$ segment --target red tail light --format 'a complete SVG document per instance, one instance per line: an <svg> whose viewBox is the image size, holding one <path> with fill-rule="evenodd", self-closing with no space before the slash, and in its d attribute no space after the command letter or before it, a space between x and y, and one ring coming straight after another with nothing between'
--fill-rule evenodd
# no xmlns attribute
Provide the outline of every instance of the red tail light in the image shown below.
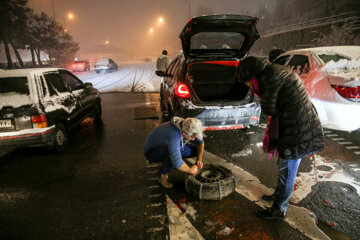
<svg viewBox="0 0 360 240"><path fill-rule="evenodd" d="M186 98L190 98L190 94L188 86L184 84L178 84L175 89L175 94L179 97Z"/></svg>
<svg viewBox="0 0 360 240"><path fill-rule="evenodd" d="M45 115L40 115L36 116L32 116L33 127L38 128L46 128L47 126L47 121Z"/></svg>
<svg viewBox="0 0 360 240"><path fill-rule="evenodd" d="M355 87L351 87L335 85L331 85L341 96L349 100L355 101L359 101L360 97L360 86Z"/></svg>

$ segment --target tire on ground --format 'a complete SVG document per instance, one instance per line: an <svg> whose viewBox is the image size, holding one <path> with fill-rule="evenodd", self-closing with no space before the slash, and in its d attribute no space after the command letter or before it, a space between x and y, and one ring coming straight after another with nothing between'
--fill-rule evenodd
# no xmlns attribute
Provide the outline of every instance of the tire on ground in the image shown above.
<svg viewBox="0 0 360 240"><path fill-rule="evenodd" d="M207 164L209 165L204 165L203 169L201 169L197 175L189 175L185 183L186 191L200 199L207 200L220 200L235 191L235 178L232 172L228 169L222 166L213 164Z"/></svg>
<svg viewBox="0 0 360 240"><path fill-rule="evenodd" d="M60 123L55 126L55 128L53 140L53 150L59 153L63 151L66 147L67 143L67 131L63 124Z"/></svg>

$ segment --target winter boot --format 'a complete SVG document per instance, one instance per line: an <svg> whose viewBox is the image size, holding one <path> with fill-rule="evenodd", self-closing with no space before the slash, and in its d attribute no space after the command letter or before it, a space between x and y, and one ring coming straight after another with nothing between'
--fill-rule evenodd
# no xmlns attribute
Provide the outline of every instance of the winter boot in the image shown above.
<svg viewBox="0 0 360 240"><path fill-rule="evenodd" d="M263 200L268 201L274 201L275 199L275 194L271 194L273 195L263 195L262 198Z"/></svg>
<svg viewBox="0 0 360 240"><path fill-rule="evenodd" d="M282 212L279 208L273 206L273 207L263 210L257 212L257 216L258 216L265 219L274 220L283 220L285 218L286 212Z"/></svg>
<svg viewBox="0 0 360 240"><path fill-rule="evenodd" d="M168 175L166 174L161 174L160 179L159 177L159 182L161 185L162 186L165 188L170 189L173 187L173 184L169 183L168 180Z"/></svg>

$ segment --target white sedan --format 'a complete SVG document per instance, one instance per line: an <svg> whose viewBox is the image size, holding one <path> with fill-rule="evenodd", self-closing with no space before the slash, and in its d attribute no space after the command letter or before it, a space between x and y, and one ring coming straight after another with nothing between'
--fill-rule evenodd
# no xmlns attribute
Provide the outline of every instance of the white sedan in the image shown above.
<svg viewBox="0 0 360 240"><path fill-rule="evenodd" d="M290 68L297 72L303 81L309 96L317 112L323 127L336 130L347 131L360 130L360 46L335 46L331 47L324 47L301 49L289 51L282 54L273 62Z"/></svg>

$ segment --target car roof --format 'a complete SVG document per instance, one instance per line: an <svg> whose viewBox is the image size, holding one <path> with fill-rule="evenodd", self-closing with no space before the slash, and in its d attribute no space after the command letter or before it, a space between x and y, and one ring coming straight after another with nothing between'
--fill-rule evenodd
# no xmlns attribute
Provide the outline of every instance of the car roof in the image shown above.
<svg viewBox="0 0 360 240"><path fill-rule="evenodd" d="M307 48L292 50L286 52L280 55L282 55L293 54L303 52L310 52L314 53L318 55L320 54L333 53L337 53L348 56L352 58L356 58L360 57L360 46L329 46L325 47L321 47Z"/></svg>
<svg viewBox="0 0 360 240"><path fill-rule="evenodd" d="M58 68L27 68L25 69L20 69L8 70L0 71L0 77L14 77L27 76L31 75L42 74L46 72L49 72L61 70L65 70L66 69Z"/></svg>

